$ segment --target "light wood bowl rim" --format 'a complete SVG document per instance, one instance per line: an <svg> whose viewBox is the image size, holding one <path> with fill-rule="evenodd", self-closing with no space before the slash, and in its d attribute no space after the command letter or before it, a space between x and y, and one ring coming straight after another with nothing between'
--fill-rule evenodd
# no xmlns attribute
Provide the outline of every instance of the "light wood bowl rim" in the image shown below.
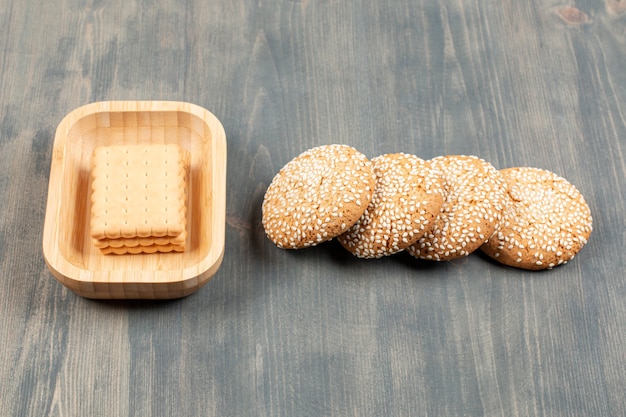
<svg viewBox="0 0 626 417"><path fill-rule="evenodd" d="M43 234L43 252L45 261L53 276L66 287L81 296L89 298L116 299L126 298L139 299L158 299L179 298L195 292L213 276L221 264L224 255L225 237L226 161L226 139L223 125L211 112L195 104L175 101L102 101L84 105L67 114L58 125L54 140ZM209 191L201 191L205 200L199 205L210 214L210 233L196 233L201 244L207 243L203 239L210 239L205 253L198 259L187 261L184 254L177 253L141 255L102 255L89 248L82 253L82 257L99 256L119 256L118 260L131 256L151 256L160 267L101 271L80 267L90 261L74 261L66 257L60 247L60 237L69 232L62 229L61 212L63 204L63 187L69 187L64 183L71 175L72 163L67 163L68 135L72 128L84 118L93 115L120 113L134 113L169 114L173 112L188 114L196 124L202 122L201 128L211 133L202 137L201 152L209 151L211 155L203 154L201 161L207 158L210 163L201 165L203 185L212 187ZM188 232L193 233L195 216L209 216L204 213L198 213L188 220ZM167 268L168 259L183 264L173 270ZM193 194L193 187L189 187L188 192Z"/></svg>

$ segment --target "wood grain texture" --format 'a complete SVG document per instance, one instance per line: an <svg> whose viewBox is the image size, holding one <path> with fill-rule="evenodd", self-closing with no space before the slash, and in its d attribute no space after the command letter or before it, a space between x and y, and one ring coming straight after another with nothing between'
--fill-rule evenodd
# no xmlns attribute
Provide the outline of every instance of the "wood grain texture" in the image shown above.
<svg viewBox="0 0 626 417"><path fill-rule="evenodd" d="M555 0L511 1L294 1L54 0L45 2L0 0L0 358L0 411L14 416L181 415L250 416L624 416L626 409L623 386L626 369L625 197L626 183L626 8L623 0L560 2ZM225 127L228 146L226 245L223 264L212 280L197 293L174 302L92 302L77 296L58 283L46 269L41 248L54 130L65 114L86 103L104 100L170 100L196 103L214 113ZM550 271L535 273L500 267L479 254L442 265L417 261L404 254L370 262L354 258L334 242L298 252L277 250L264 236L259 218L264 191L278 169L303 150L326 143L350 144L371 157L390 152L412 152L425 159L444 154L476 154L500 168L522 165L550 169L575 184L588 200L595 222L590 241L573 262Z"/></svg>

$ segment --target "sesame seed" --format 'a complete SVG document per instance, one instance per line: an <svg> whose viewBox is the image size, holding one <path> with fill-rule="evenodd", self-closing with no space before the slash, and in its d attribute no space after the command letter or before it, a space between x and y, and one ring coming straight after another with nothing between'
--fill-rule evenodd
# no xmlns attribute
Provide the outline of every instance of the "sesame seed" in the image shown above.
<svg viewBox="0 0 626 417"><path fill-rule="evenodd" d="M434 251L441 255L439 259L452 259L468 255L480 247L496 230L495 218L500 216L498 206L504 206L504 195L505 191L504 182L499 173L491 164L475 156L449 155L435 158L431 160L432 166L440 172L444 183L445 197L442 208L433 225L431 235L441 234L441 239L438 243L428 236L421 237L420 241L424 242L429 241ZM409 248L409 253L418 257L424 257L418 246L414 245ZM450 229L455 231L451 233L440 234Z"/></svg>
<svg viewBox="0 0 626 417"><path fill-rule="evenodd" d="M323 145L304 152L287 163L275 176L266 191L262 206L262 222L268 238L278 245L292 249L308 246L313 246L336 236L350 224L357 220L365 208L363 203L370 200L375 179L371 163L366 157L355 149L345 145ZM354 203L357 199L354 195L358 195L362 208ZM346 184L355 184L347 188ZM335 197L341 195L340 199Z"/></svg>
<svg viewBox="0 0 626 417"><path fill-rule="evenodd" d="M338 237L340 243L358 257L367 258L374 258L393 254L416 242L431 224L443 201L443 191L438 173L431 172L430 164L413 155L402 153L382 155L371 160L376 178L372 198L363 214L352 227Z"/></svg>
<svg viewBox="0 0 626 417"><path fill-rule="evenodd" d="M506 181L508 194L500 228L511 232L520 251L516 251L517 259L521 259L522 250L533 254L533 263L527 267L533 269L550 268L565 263L564 252L576 254L586 242L592 230L592 220L590 210L583 197L574 186L564 179L549 171L535 168L510 168L501 171ZM502 237L503 233L499 233L483 246L483 251L488 254L497 252L504 241Z"/></svg>

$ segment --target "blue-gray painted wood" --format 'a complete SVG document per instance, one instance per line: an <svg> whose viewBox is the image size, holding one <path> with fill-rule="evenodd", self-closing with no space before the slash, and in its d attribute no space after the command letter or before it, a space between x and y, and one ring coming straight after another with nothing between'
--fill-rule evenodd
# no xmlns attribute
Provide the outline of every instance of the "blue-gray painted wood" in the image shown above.
<svg viewBox="0 0 626 417"><path fill-rule="evenodd" d="M2 415L27 416L626 416L626 285L624 280L626 109L626 6L618 0L561 4L555 1L342 1L328 0L278 1L0 0L0 411ZM213 280L193 296L165 303L86 301L63 288L46 269L40 248L54 129L66 113L90 101L129 99L187 100L209 109L223 122L229 142L226 251L223 265ZM500 168L521 165L549 169L569 179L586 196L594 216L594 230L589 243L572 263L547 272L532 273L499 266L479 254L448 263L423 263L403 254L375 261L357 260L333 242L299 252L277 250L264 236L259 217L263 192L279 168L306 148L327 143L351 144L371 157L390 152L410 152L427 159L440 154L476 154Z"/></svg>

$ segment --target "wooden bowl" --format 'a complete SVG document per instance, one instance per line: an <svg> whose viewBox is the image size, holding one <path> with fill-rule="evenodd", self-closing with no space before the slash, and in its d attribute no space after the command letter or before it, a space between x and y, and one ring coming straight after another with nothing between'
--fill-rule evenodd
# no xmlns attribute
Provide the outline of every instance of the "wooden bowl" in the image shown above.
<svg viewBox="0 0 626 417"><path fill-rule="evenodd" d="M47 265L57 280L80 296L101 299L167 299L183 297L196 291L215 274L223 259L225 232L226 161L226 141L224 129L219 120L207 110L189 103L154 101L112 101L88 104L69 113L57 127L53 148L47 205L43 236L43 253ZM104 255L92 244L90 234L91 198L90 176L92 151L97 145L130 144L137 143L177 143L190 153L190 166L187 194L187 234L186 251L179 253Z"/></svg>

